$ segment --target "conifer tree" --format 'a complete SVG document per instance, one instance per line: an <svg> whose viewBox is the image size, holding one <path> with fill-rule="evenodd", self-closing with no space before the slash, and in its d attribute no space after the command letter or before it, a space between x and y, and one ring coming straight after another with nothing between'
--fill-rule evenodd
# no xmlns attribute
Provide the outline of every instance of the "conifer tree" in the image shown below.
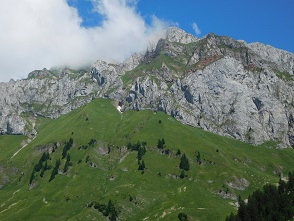
<svg viewBox="0 0 294 221"><path fill-rule="evenodd" d="M52 171L49 181L50 182L53 180L58 173L59 168L61 161L60 163L60 159L56 160L55 166Z"/></svg>
<svg viewBox="0 0 294 221"><path fill-rule="evenodd" d="M179 164L180 169L182 169L188 171L190 167L188 159L184 153L181 158L180 165Z"/></svg>
<svg viewBox="0 0 294 221"><path fill-rule="evenodd" d="M185 170L182 170L180 176L181 179L184 179L185 177Z"/></svg>
<svg viewBox="0 0 294 221"><path fill-rule="evenodd" d="M145 168L145 164L143 159L142 162L139 162L139 166L138 170L144 170Z"/></svg>
<svg viewBox="0 0 294 221"><path fill-rule="evenodd" d="M33 171L30 178L29 183L29 184L33 184L32 183L35 177L34 171Z"/></svg>

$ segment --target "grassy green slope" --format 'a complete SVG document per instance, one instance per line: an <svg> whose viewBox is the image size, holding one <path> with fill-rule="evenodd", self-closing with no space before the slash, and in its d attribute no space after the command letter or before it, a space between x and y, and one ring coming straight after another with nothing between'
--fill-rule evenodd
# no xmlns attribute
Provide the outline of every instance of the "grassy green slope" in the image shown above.
<svg viewBox="0 0 294 221"><path fill-rule="evenodd" d="M276 183L278 179L278 171L285 173L294 170L294 153L293 149L280 150L263 147L256 147L181 124L170 116L160 112L155 114L151 111L128 111L122 114L118 112L110 100L98 99L85 106L55 120L40 118L37 126L38 136L12 159L9 159L17 150L23 137L0 136L0 168L5 172L18 168L16 172L10 174L10 182L0 189L0 220L108 220L96 210L86 207L87 203L94 201L106 204L111 199L119 212L119 220L176 220L178 212L184 212L193 220L224 220L226 215L235 210L231 204L236 201L229 199L225 199L217 193L221 191L245 197L266 183ZM61 145L55 152L50 154L51 159L47 163L54 166L56 160L61 159L61 170L62 170L66 160L61 158L63 148L62 144L71 137L74 141L74 146L69 150L72 164L67 173L57 175L53 181L48 182L52 170L46 171L43 179L36 173L35 184L34 188L30 189L29 180L33 167L38 161L48 145L58 141ZM132 152L123 147L129 142L134 143L140 141L147 141L147 152L143 157L146 167L144 174L138 171L137 152ZM187 177L183 179L175 177L181 173L179 167L180 157L175 155L178 149L189 157L190 170L186 173ZM167 149L171 150L169 155L160 153L157 148L157 139L165 138ZM86 144L92 139L98 140L94 146L83 150L77 148ZM243 190L235 189L244 186L239 182L242 177L250 184ZM203 162L200 166L196 161L196 151L200 151ZM109 148L111 153L107 154Z"/></svg>
<svg viewBox="0 0 294 221"><path fill-rule="evenodd" d="M21 144L21 142L26 138L23 136L9 136L3 135L1 136L0 137L0 161L2 162L8 159L13 156L13 155L19 148Z"/></svg>

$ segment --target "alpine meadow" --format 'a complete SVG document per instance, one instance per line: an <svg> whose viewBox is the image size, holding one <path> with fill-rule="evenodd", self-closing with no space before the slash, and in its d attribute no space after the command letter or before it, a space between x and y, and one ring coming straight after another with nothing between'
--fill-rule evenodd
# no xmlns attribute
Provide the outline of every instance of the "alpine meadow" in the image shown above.
<svg viewBox="0 0 294 221"><path fill-rule="evenodd" d="M37 70L31 72L26 79L9 81L0 85L0 220L45 220L150 220L293 220L294 202L293 190L294 164L294 57L292 53L259 43L248 43L212 33L198 38L178 28L172 27L144 52L134 54L122 63L95 62L92 66L76 69L68 67ZM280 209L271 213L274 207Z"/></svg>

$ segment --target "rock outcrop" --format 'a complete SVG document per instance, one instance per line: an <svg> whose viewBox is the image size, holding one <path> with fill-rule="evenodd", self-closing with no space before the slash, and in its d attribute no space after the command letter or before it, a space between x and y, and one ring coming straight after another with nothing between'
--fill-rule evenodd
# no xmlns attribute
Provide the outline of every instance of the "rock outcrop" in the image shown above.
<svg viewBox="0 0 294 221"><path fill-rule="evenodd" d="M151 67L143 69L137 78L129 89L129 93L126 97L123 109L139 109L151 108L155 110L161 110L171 115L184 123L223 135L227 135L254 144L260 144L268 140L276 141L280 147L294 146L293 114L294 108L294 94L293 87L294 81L293 70L294 54L258 43L247 44L243 41L236 41L228 37L222 37L210 34L189 44L179 43L178 39L168 38L160 40L155 50L145 55L145 63ZM134 75L138 75L137 69L141 69L142 65L133 70ZM161 67L156 63L160 61Z"/></svg>
<svg viewBox="0 0 294 221"><path fill-rule="evenodd" d="M175 27L172 27L168 29L166 35L166 40L172 42L177 42L181 43L186 44L190 43L195 42L198 40L196 37L191 34L187 33L184 31L180 29Z"/></svg>
<svg viewBox="0 0 294 221"><path fill-rule="evenodd" d="M267 141L274 141L281 147L294 147L294 93L293 89L294 79L294 54L259 43L248 44L245 42L210 34L200 39L177 28L170 28L167 32L166 37L158 41L157 46L145 53L139 53L135 54L121 64L108 64L102 61L97 61L92 67L87 70L74 71L69 69L54 71L44 69L30 73L28 79L0 83L0 133L5 134L31 134L34 130L32 122L35 115L55 118L85 104L98 97L103 97L117 100L122 111L133 109L137 110L150 109L157 111L163 111L184 123L223 135L228 136L257 145Z"/></svg>

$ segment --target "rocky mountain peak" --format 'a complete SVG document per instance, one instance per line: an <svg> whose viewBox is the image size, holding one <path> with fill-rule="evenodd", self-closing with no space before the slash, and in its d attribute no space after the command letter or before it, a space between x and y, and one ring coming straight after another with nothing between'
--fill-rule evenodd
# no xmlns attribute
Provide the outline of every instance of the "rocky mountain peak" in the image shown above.
<svg viewBox="0 0 294 221"><path fill-rule="evenodd" d="M259 43L248 44L243 41L237 41L229 37L221 36L212 33L200 39L177 28L173 27L167 30L166 37L159 40L154 48L143 53L134 54L121 64L112 64L102 61L98 61L88 70L73 70L68 68L58 71L44 69L30 72L28 79L8 82L10 83L0 83L0 133L21 134L30 134L34 129L31 125L37 115L55 118L81 106L98 97L110 98L116 100L122 111L132 109L136 110L151 109L155 111L163 111L180 121L186 124L226 136L245 141L257 145L269 141L281 147L294 146L294 90L294 54Z"/></svg>
<svg viewBox="0 0 294 221"><path fill-rule="evenodd" d="M121 70L124 74L124 71L128 71L132 70L141 63L145 54L145 53L141 52L143 53L135 53L124 61L120 66L121 66Z"/></svg>
<svg viewBox="0 0 294 221"><path fill-rule="evenodd" d="M184 31L183 30L176 27L171 27L167 30L166 35L166 40L170 41L171 42L176 42L184 44L193 43L191 42L195 42L199 39L197 38L191 34L189 34Z"/></svg>
<svg viewBox="0 0 294 221"><path fill-rule="evenodd" d="M52 75L52 73L48 70L45 68L41 70L36 70L29 73L28 76L29 80L31 78L38 78L40 79L48 77Z"/></svg>

